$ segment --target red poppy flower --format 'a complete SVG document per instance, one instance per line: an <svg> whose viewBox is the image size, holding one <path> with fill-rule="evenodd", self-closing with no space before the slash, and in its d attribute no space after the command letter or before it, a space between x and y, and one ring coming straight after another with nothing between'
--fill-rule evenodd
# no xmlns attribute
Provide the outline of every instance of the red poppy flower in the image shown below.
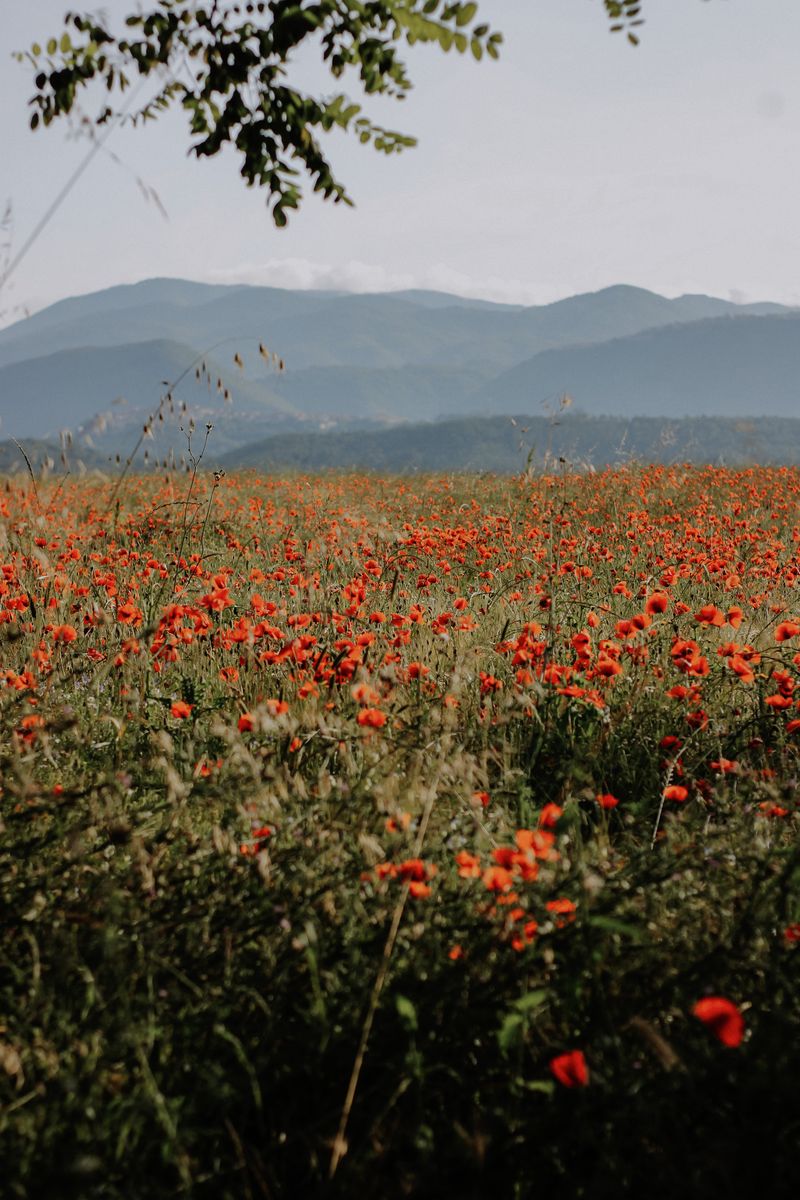
<svg viewBox="0 0 800 1200"><path fill-rule="evenodd" d="M562 815L563 811L562 807L554 803L550 802L544 805L539 816L539 824L542 829L550 829L554 828Z"/></svg>
<svg viewBox="0 0 800 1200"><path fill-rule="evenodd" d="M379 728L385 725L387 720L386 714L377 708L368 708L362 710L358 715L357 722L361 727Z"/></svg>
<svg viewBox="0 0 800 1200"><path fill-rule="evenodd" d="M76 629L71 625L66 624L53 627L52 633L54 643L60 643L65 644L73 642L77 639L78 635Z"/></svg>
<svg viewBox="0 0 800 1200"><path fill-rule="evenodd" d="M687 800L689 793L687 788L682 785L671 785L664 789L664 799L682 803Z"/></svg>
<svg viewBox="0 0 800 1200"><path fill-rule="evenodd" d="M725 1046L736 1047L740 1045L744 1037L745 1023L741 1011L733 1002L726 998L717 996L709 996L701 999L693 1007L692 1014L704 1023L717 1039Z"/></svg>
<svg viewBox="0 0 800 1200"><path fill-rule="evenodd" d="M619 803L619 799L611 794L607 793L605 794L596 795L596 800L600 807L606 810L614 809Z"/></svg>
<svg viewBox="0 0 800 1200"><path fill-rule="evenodd" d="M551 1072L557 1081L564 1086L570 1088L587 1086L589 1081L589 1072L585 1057L581 1050L573 1050L551 1058L549 1065Z"/></svg>
<svg viewBox="0 0 800 1200"><path fill-rule="evenodd" d="M664 593L654 592L647 600L645 606L645 612L650 615L662 613L666 611L669 601L669 596Z"/></svg>

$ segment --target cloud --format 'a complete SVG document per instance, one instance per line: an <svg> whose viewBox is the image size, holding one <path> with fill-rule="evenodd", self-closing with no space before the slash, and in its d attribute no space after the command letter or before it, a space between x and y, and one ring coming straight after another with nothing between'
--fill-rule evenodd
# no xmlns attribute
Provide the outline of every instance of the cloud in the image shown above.
<svg viewBox="0 0 800 1200"><path fill-rule="evenodd" d="M443 263L434 263L421 271L402 271L354 260L333 264L298 258L276 258L257 264L248 263L209 272L208 281L218 283L236 283L287 288L366 293L420 289L442 291L464 297L485 299L497 302L529 305L546 303L570 294L569 288L557 290L543 288L523 281L496 277L475 277L452 268Z"/></svg>

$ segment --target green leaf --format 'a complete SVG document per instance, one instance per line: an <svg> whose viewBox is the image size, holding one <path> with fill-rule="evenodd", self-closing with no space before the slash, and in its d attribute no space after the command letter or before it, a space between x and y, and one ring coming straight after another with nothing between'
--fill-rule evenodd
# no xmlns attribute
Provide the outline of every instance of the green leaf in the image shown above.
<svg viewBox="0 0 800 1200"><path fill-rule="evenodd" d="M515 1009L521 1013L528 1013L542 1006L547 1000L549 995L546 989L538 989L527 992L515 1001Z"/></svg>
<svg viewBox="0 0 800 1200"><path fill-rule="evenodd" d="M61 52L65 54L71 50L72 46L71 39L68 33L65 32L62 36L59 45Z"/></svg>
<svg viewBox="0 0 800 1200"><path fill-rule="evenodd" d="M596 915L588 917L588 924L594 927L618 934L636 942L641 942L644 937L642 930L636 926L627 923L612 917L601 915Z"/></svg>
<svg viewBox="0 0 800 1200"><path fill-rule="evenodd" d="M518 1081L520 1085L527 1091L551 1095L554 1093L556 1084L552 1081L544 1080L532 1080L530 1081Z"/></svg>
<svg viewBox="0 0 800 1200"><path fill-rule="evenodd" d="M31 48L31 52L33 56L37 58L41 55L42 51L41 44L34 42Z"/></svg>
<svg viewBox="0 0 800 1200"><path fill-rule="evenodd" d="M498 1042L501 1052L507 1056L514 1049L521 1044L525 1025L524 1017L515 1011L506 1015L498 1032Z"/></svg>
<svg viewBox="0 0 800 1200"><path fill-rule="evenodd" d="M399 1017L405 1029L409 1032L415 1032L418 1027L418 1021L415 1007L411 1001L403 995L397 994L395 997L395 1006Z"/></svg>
<svg viewBox="0 0 800 1200"><path fill-rule="evenodd" d="M58 48L58 44L55 38L50 38L47 43L47 53L50 55L54 55Z"/></svg>
<svg viewBox="0 0 800 1200"><path fill-rule="evenodd" d="M478 3L471 2L462 5L456 17L456 23L458 27L462 27L470 23L476 15L478 8Z"/></svg>

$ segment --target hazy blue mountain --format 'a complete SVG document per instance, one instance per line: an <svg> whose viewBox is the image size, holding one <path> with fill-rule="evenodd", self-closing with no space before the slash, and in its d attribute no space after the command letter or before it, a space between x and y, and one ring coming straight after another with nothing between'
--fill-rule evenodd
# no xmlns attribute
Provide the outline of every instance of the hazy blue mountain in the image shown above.
<svg viewBox="0 0 800 1200"><path fill-rule="evenodd" d="M479 394L485 412L537 411L541 404L567 392L583 411L600 414L689 416L695 414L743 417L756 415L793 416L800 412L800 314L795 315L723 317L648 331L598 344L543 352L486 383Z"/></svg>
<svg viewBox="0 0 800 1200"><path fill-rule="evenodd" d="M132 411L136 425L157 406L166 389L164 381L175 382L197 358L193 348L167 340L104 348L86 348L60 352L0 368L0 437L56 438L63 429L75 431L93 421L94 416L106 413L112 426L127 425L126 414ZM265 383L249 382L233 369L224 371L223 381L233 393L237 414L250 410L270 419L289 418L289 424L297 422L287 401L270 394ZM193 412L225 414L226 406L215 385L220 369L208 359L213 385L197 381L191 368L173 392L178 403L185 402Z"/></svg>
<svg viewBox="0 0 800 1200"><path fill-rule="evenodd" d="M124 286L64 301L0 331L0 365L68 349L158 340L182 341L202 353L223 345L223 356L238 350L254 371L258 364L258 342L263 342L285 359L289 369L317 366L399 367L411 364L477 366L498 371L515 365L544 349L629 335L643 329L731 313L743 316L764 306L739 307L715 298L690 296L670 300L643 289L623 285L541 306L523 308L418 291L365 295L259 287L208 285L165 279Z"/></svg>
<svg viewBox="0 0 800 1200"><path fill-rule="evenodd" d="M648 417L596 417L566 414L556 423L546 417L473 417L428 424L407 425L376 431L281 434L223 455L218 463L229 469L248 467L263 471L292 470L311 472L322 470L355 469L387 473L484 471L512 474L531 469L550 470L595 469L632 462L739 464L755 462L781 464L800 464L800 419L757 418L751 421L703 417L676 420Z"/></svg>
<svg viewBox="0 0 800 1200"><path fill-rule="evenodd" d="M800 419L762 418L743 420L701 417L676 420L647 417L596 417L567 413L557 423L545 417L477 417L380 429L365 427L357 431L288 433L274 435L225 453L215 430L204 455L204 467L234 469L249 467L263 471L306 471L353 469L389 473L487 471L510 475L526 471L592 470L635 462L744 464L753 463L800 464ZM79 473L86 469L117 470L115 456L79 445L62 447L55 443L28 439L21 443L34 470ZM28 471L25 459L13 441L0 441L0 472L11 474ZM149 444L150 465L186 461L186 445L175 447L172 456L161 441L161 446ZM138 456L142 467L149 464Z"/></svg>
<svg viewBox="0 0 800 1200"><path fill-rule="evenodd" d="M450 414L462 414L473 406L471 398L485 381L488 373L477 368L412 365L404 368L334 367L311 367L273 377L269 384L275 394L290 402L293 408L309 416L331 416L341 420L352 419L355 413L362 418L393 423L402 421L427 420Z"/></svg>
<svg viewBox="0 0 800 1200"><path fill-rule="evenodd" d="M89 431L102 452L123 452L164 390L163 380L175 380L194 360L206 355L210 373L234 391L235 403L229 410L188 372L178 393L198 422L213 421L218 452L274 432L377 422L387 423L496 412L534 411L566 390L585 411L634 414L793 412L800 366L800 313L769 303L741 307L713 297L689 295L671 299L624 284L542 306L499 305L424 290L368 295L258 287L197 284L182 280L156 279L65 300L0 332L0 436L51 438L63 429ZM286 374L278 374L259 350L262 345L288 363ZM159 439L170 449L182 441L180 429L163 426ZM244 359L245 373L234 367L234 354Z"/></svg>
<svg viewBox="0 0 800 1200"><path fill-rule="evenodd" d="M452 304L431 307L396 294L327 296L256 288L238 289L190 311L197 332L190 342L200 348L222 337L239 338L241 354L255 356L259 338L284 358L290 371L312 366L355 366L384 368L431 364L498 371L511 366L544 349L623 336L649 328L695 319L705 300L704 316L746 312L725 301L697 297L669 300L642 289L621 286L539 307L514 309L498 305L466 306L454 297Z"/></svg>
<svg viewBox="0 0 800 1200"><path fill-rule="evenodd" d="M265 340L271 321L288 316L301 321L327 299L327 293L293 292L276 289L204 285L171 280L151 280L63 301L0 331L0 365L61 350L95 346L110 346L162 339L189 343L197 353L208 351L227 339L244 341L243 326L256 330L253 351L257 358L259 340ZM237 347L231 345L229 359ZM253 293L258 292L256 305Z"/></svg>
<svg viewBox="0 0 800 1200"><path fill-rule="evenodd" d="M489 310L521 311L525 305L490 301L477 298L464 297L449 293L434 290L412 289L392 291L391 295L428 308L461 307Z"/></svg>

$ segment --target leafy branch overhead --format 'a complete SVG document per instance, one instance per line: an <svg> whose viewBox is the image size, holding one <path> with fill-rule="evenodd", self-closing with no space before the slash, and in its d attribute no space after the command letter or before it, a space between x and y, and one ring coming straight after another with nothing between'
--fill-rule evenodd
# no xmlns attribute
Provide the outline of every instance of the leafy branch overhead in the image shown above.
<svg viewBox="0 0 800 1200"><path fill-rule="evenodd" d="M497 58L502 35L477 22L477 3L442 0L318 0L308 4L296 0L227 4L212 0L205 7L188 0L161 0L126 18L126 35L114 34L103 19L67 12L63 36L17 56L36 70L32 128L71 113L83 88L101 81L109 93L127 91L133 78L154 76L159 89L143 106L123 114L134 125L153 118L178 103L188 115L195 154L212 157L229 143L239 152L241 173L249 186L265 187L275 223L282 226L301 200L300 178L305 172L323 197L352 204L321 146L319 135L335 128L355 133L361 142L389 155L415 144L414 138L373 123L343 91L328 97L312 96L292 85L291 70L294 55L309 39L319 43L322 58L335 82L355 72L363 93L404 99L412 85L401 52L404 45L436 42L443 50ZM105 102L95 120L101 125L119 115Z"/></svg>
<svg viewBox="0 0 800 1200"><path fill-rule="evenodd" d="M401 51L417 43L436 43L442 50L498 58L502 35L479 20L477 3L465 0L268 0L228 3L217 0L150 0L149 6L126 17L123 34L113 32L105 18L68 12L61 36L15 56L35 69L32 128L72 113L84 88L103 84L108 93L128 91L134 78L154 77L158 89L141 107L135 108L131 95L119 113L106 101L95 118L99 126L117 118L139 125L178 103L187 113L196 156L213 156L230 143L240 155L240 171L249 186L264 187L275 224L286 225L288 210L297 209L302 198L301 179L306 173L316 191L335 202L352 203L320 143L319 136L336 128L354 133L361 142L389 155L414 145L417 139L374 123L342 90L330 96L312 96L291 83L294 54L308 41L317 44L334 82L354 73L365 96L388 95L402 101L412 86ZM636 45L642 0L602 0L612 31L622 31Z"/></svg>

